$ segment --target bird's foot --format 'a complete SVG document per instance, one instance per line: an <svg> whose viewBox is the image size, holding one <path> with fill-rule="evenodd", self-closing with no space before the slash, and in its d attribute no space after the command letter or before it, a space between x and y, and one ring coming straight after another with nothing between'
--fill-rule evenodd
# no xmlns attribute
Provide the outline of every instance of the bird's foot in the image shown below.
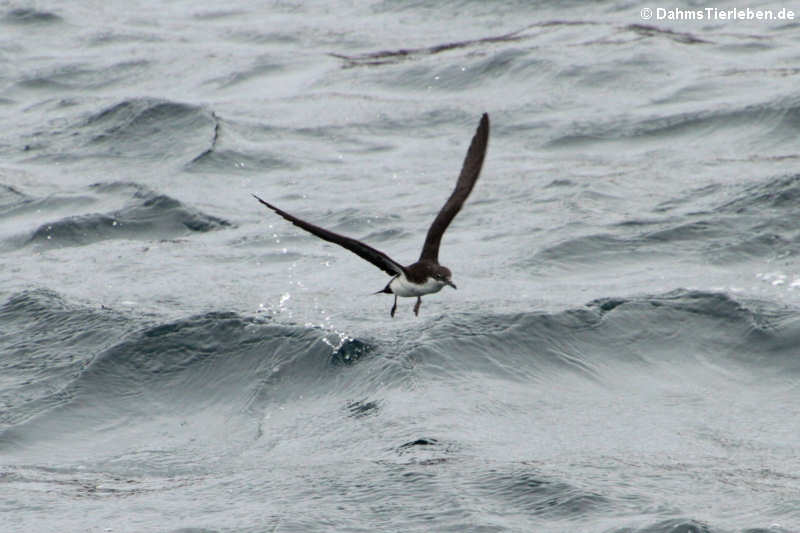
<svg viewBox="0 0 800 533"><path fill-rule="evenodd" d="M421 299L419 296L413 310L416 317L417 315L418 317L420 307L421 305Z"/></svg>

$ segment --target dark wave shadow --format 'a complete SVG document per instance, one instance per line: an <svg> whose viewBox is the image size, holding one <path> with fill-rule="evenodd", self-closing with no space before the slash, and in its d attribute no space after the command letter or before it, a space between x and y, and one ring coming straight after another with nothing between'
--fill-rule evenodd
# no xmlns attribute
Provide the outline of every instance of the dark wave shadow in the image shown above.
<svg viewBox="0 0 800 533"><path fill-rule="evenodd" d="M18 424L66 400L65 389L83 372L95 353L111 347L118 339L134 329L135 325L125 317L106 309L94 309L67 303L57 293L47 290L30 290L13 295L0 307L0 371L4 377L4 383L0 396L0 428Z"/></svg>
<svg viewBox="0 0 800 533"><path fill-rule="evenodd" d="M709 363L719 368L741 368L754 377L799 373L800 369L793 347L800 344L800 311L757 300L737 300L726 294L680 289L665 294L593 300L586 307L555 313L536 312L478 317L470 315L451 317L425 327L421 336L418 331L403 347L403 353L418 368L424 368L430 379L457 379L461 374L478 372L494 377L527 383L546 380L558 374L574 375L595 382L604 383L615 376L621 364L628 369L639 368L644 372L652 372L675 365L684 368L708 368Z"/></svg>
<svg viewBox="0 0 800 533"><path fill-rule="evenodd" d="M25 335L0 335L0 352L5 354L0 362L11 385L4 388L0 418L0 448L74 432L94 432L103 427L158 416L180 417L222 410L237 413L252 413L251 421L258 424L264 404L279 404L300 394L310 396L336 385L335 374L363 359L373 350L365 341L351 340L334 349L326 339L326 332L308 327L276 324L269 320L245 317L230 312L213 312L164 323L160 323L104 309L90 309L70 304L50 291L27 291L13 296L0 307L0 331L21 332Z"/></svg>
<svg viewBox="0 0 800 533"><path fill-rule="evenodd" d="M84 119L60 128L34 134L28 139L22 138L25 145L24 153L31 161L70 161L95 158L112 158L135 159L142 162L172 160L183 162L190 160L206 147L213 136L216 123L213 113L199 106L153 98L133 98L124 100L92 114ZM46 83L61 83L61 77L69 84L92 84L94 74L70 71L63 74L55 73L46 79ZM143 66L135 63L119 65L119 77L123 77Z"/></svg>
<svg viewBox="0 0 800 533"><path fill-rule="evenodd" d="M19 206L33 201L32 197L20 191L16 188L12 186L0 183L0 217L4 216L11 211Z"/></svg>
<svg viewBox="0 0 800 533"><path fill-rule="evenodd" d="M625 528L613 530L613 533L722 533L722 530L712 528L704 522L682 518L663 520L648 526L641 528Z"/></svg>
<svg viewBox="0 0 800 533"><path fill-rule="evenodd" d="M122 61L105 67L95 67L77 63L54 65L42 71L34 72L15 83L15 86L26 90L40 90L58 92L62 94L66 91L88 91L116 85L120 85L134 78L151 65L147 60L137 60L135 61ZM28 145L29 151L32 145Z"/></svg>
<svg viewBox="0 0 800 533"><path fill-rule="evenodd" d="M692 255L704 263L719 264L733 264L754 259L770 259L800 256L800 230L795 222L800 215L800 174L773 177L757 183L748 182L736 186L726 193L729 199L720 202L715 199L719 187L707 186L659 204L653 208L654 218L630 220L608 226L607 231L572 237L543 248L521 264L541 266L550 264L568 268L571 264L590 265L599 262L630 261L632 257L644 260L657 256L671 256L679 252Z"/></svg>
<svg viewBox="0 0 800 533"><path fill-rule="evenodd" d="M165 155L185 143L185 134L210 129L215 126L213 114L197 106L175 102L146 98L138 98L123 101L88 118L84 124L84 128L90 136L90 145L96 148L103 148L107 155L127 157Z"/></svg>
<svg viewBox="0 0 800 533"><path fill-rule="evenodd" d="M38 10L33 8L16 8L9 11L0 19L3 23L22 26L29 25L48 25L63 22L62 18L54 13L47 11Z"/></svg>
<svg viewBox="0 0 800 533"><path fill-rule="evenodd" d="M583 490L564 482L550 479L533 468L521 464L507 470L492 469L478 474L474 482L484 497L487 505L503 513L515 512L542 518L556 519L582 516L610 511L615 507L610 500L600 494Z"/></svg>
<svg viewBox="0 0 800 533"><path fill-rule="evenodd" d="M223 219L204 213L169 196L158 193L138 184L125 182L97 183L88 188L92 194L128 197L128 205L120 209L106 213L91 213L63 218L43 224L35 230L25 244L46 247L80 246L113 239L165 240L184 236L194 233L202 233L230 227L231 223ZM26 203L25 210L38 209L46 210L53 207L54 203L64 203L53 197Z"/></svg>

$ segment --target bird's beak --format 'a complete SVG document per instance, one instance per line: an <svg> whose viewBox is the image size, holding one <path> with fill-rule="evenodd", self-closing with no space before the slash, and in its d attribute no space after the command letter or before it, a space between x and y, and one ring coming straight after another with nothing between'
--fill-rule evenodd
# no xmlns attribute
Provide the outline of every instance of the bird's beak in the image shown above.
<svg viewBox="0 0 800 533"><path fill-rule="evenodd" d="M454 289L457 289L456 285L452 282L452 281L448 280L445 282Z"/></svg>

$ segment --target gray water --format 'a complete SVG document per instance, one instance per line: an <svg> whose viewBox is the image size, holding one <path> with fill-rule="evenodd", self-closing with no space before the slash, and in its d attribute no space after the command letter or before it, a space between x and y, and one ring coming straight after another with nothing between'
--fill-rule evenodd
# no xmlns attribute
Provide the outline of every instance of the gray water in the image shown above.
<svg viewBox="0 0 800 533"><path fill-rule="evenodd" d="M675 7L642 3L417 2L320 3L233 1L221 5L192 2L5 2L0 5L0 339L0 530L69 532L464 531L665 533L800 531L800 154L800 24L796 21L642 19L641 8ZM384 273L349 252L297 229L256 203L251 192L319 225L364 240L406 265L417 258L427 227L452 189L470 139L483 111L493 122L482 178L444 238L440 256L459 288L424 297L419 318L406 298L390 319L391 296L373 294L389 280Z"/></svg>

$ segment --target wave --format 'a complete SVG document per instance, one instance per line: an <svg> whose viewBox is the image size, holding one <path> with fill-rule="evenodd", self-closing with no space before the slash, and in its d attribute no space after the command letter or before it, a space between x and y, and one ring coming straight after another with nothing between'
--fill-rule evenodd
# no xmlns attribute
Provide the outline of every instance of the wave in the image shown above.
<svg viewBox="0 0 800 533"><path fill-rule="evenodd" d="M189 161L212 143L217 122L213 113L199 106L159 99L142 97L124 100L65 127L36 133L24 140L26 146L25 155L34 161L68 161L92 158L134 158L140 161L161 161L174 158L180 161ZM56 72L43 79L46 85L64 83L78 86L95 83L112 83L131 75L144 66L135 62L121 64L111 68L111 75L98 78L97 73L81 71L78 67L70 67L64 72Z"/></svg>
<svg viewBox="0 0 800 533"><path fill-rule="evenodd" d="M303 450L354 465L334 474L349 497L368 497L374 506L416 501L431 494L446 498L456 489L459 499L444 519L456 531L475 524L474 502L479 502L483 515L504 516L506 526L519 520L519 530L529 530L532 522L567 521L574 526L613 517L617 533L707 532L722 531L683 513L650 513L658 502L628 485L621 491L548 464L549 451L537 460L537 443L519 442L521 460L505 459L507 440L491 443L494 419L465 420L459 416L487 403L487 389L501 396L513 390L530 391L536 398L577 382L576 393L589 402L596 383L615 398L617 386L651 388L662 379L672 384L677 377L708 387L708 374L751 386L770 374L788 380L800 370L796 355L800 339L800 311L718 293L679 290L665 294L595 300L582 307L553 313L534 311L512 314L456 314L413 324L394 333L354 339L260 315L254 318L220 310L171 320L73 303L50 291L34 290L14 294L0 306L0 365L0 452L9 455L13 482L59 483L85 477L87 485L130 495L140 485L120 480L162 478L178 482L283 460L284 454L318 474L318 465L308 465ZM531 438L517 423L533 416L530 403L497 405L497 429L510 440ZM395 530L423 529L429 525L423 513L397 517ZM83 484L73 482L62 490L82 496ZM73 465L53 474L36 465ZM604 460L594 450L576 460ZM574 411L545 412L546 416L572 417ZM492 459L491 447L501 446L501 460ZM435 394L441 384L447 395Z"/></svg>
<svg viewBox="0 0 800 533"><path fill-rule="evenodd" d="M610 510L614 507L609 499L597 493L589 492L560 481L549 479L532 468L526 468L522 465L511 471L500 471L493 469L478 475L474 482L483 494L482 500L489 507L496 507L496 512L509 513L511 509L517 512L538 517L555 519L586 515Z"/></svg>
<svg viewBox="0 0 800 533"><path fill-rule="evenodd" d="M800 363L796 360L794 347L800 343L800 315L797 310L755 300L739 301L723 293L677 290L661 295L601 299L590 302L584 307L553 314L532 312L506 316L474 317L444 321L428 328L412 346L406 346L407 356L443 379L456 379L465 373L475 372L519 382L538 382L564 373L603 383L615 380L621 364L629 373L638 368L645 373L676 368L727 369L732 372L779 374L800 372Z"/></svg>
<svg viewBox="0 0 800 533"><path fill-rule="evenodd" d="M70 305L54 292L45 290L30 290L11 296L0 308L0 344L3 354L0 363L4 377L3 387L0 391L0 426L13 425L64 401L63 390L84 372L93 352L109 348L132 327L126 319L108 310L88 308L80 305Z"/></svg>
<svg viewBox="0 0 800 533"><path fill-rule="evenodd" d="M91 116L84 122L84 128L90 136L90 144L95 147L103 147L106 155L112 155L130 157L161 157L180 151L196 149L194 142L187 143L187 136L194 141L192 132L212 131L216 124L213 114L197 106L187 104L149 98L137 98L124 101Z"/></svg>
<svg viewBox="0 0 800 533"><path fill-rule="evenodd" d="M528 262L538 265L556 262L560 267L571 264L593 264L599 261L629 261L633 258L645 259L658 255L673 255L680 251L698 257L703 263L722 264L733 264L755 258L770 259L800 256L800 232L793 222L800 214L800 174L771 177L759 183L749 182L729 187L721 201L719 187L706 187L661 203L653 209L655 217L629 220L609 225L606 232L575 236L548 246L535 253Z"/></svg>
<svg viewBox="0 0 800 533"><path fill-rule="evenodd" d="M749 183L743 186L741 191L736 194L734 199L720 205L716 211L725 213L729 212L738 214L751 213L762 217L773 213L772 209L779 210L782 216L800 213L800 173L773 177L758 183Z"/></svg>
<svg viewBox="0 0 800 533"><path fill-rule="evenodd" d="M93 411L99 425L108 423L106 416L146 417L163 410L172 414L202 411L216 406L233 404L246 410L263 401L274 402L306 389L313 392L317 383L337 368L351 365L370 351L369 345L360 341L344 339L333 345L327 332L298 326L274 324L268 320L242 317L233 313L214 312L156 325L109 309L91 309L68 303L52 291L32 290L12 296L0 309L0 327L15 334L0 336L0 348L6 384L1 397L4 408L0 417L0 426L16 425L35 418L49 427L68 433L71 420L85 409Z"/></svg>
<svg viewBox="0 0 800 533"><path fill-rule="evenodd" d="M713 263L732 262L750 256L768 255L775 252L774 248L764 248L759 241L742 242L743 236L732 229L729 221L721 220L714 222L700 220L691 222L666 220L661 222L651 221L628 221L616 226L630 233L632 229L637 231L631 235L617 235L609 232L573 237L544 248L536 253L528 262L534 264L555 263L561 266L572 264L594 264L598 262L630 261L634 258L645 259L659 255L666 256L675 254L677 246L685 252L694 252ZM765 241L777 247L782 243Z"/></svg>
<svg viewBox="0 0 800 533"><path fill-rule="evenodd" d="M610 530L610 533L726 533L731 529L714 527L706 522L702 521L684 518L674 518L659 521L652 524L641 527L627 527L618 529ZM740 529L741 533L790 533L790 530L783 528L776 524L763 528L750 528Z"/></svg>
<svg viewBox="0 0 800 533"><path fill-rule="evenodd" d="M728 129L752 131L754 137L772 139L770 145L774 147L779 142L788 143L792 132L796 130L800 115L800 102L782 100L744 106L739 108L703 109L658 116L623 118L617 117L607 120L580 122L569 125L570 131L562 133L548 141L545 146L553 148L567 147L592 143L623 140L627 143L649 142L655 139L661 142L669 138L694 139L696 135L708 136L712 132Z"/></svg>
<svg viewBox="0 0 800 533"><path fill-rule="evenodd" d="M641 528L625 528L614 530L614 533L712 533L718 530L712 528L704 522L688 519L677 518L673 519L663 520Z"/></svg>
<svg viewBox="0 0 800 533"><path fill-rule="evenodd" d="M274 145L276 132L272 128L259 124L252 124L234 120L225 120L212 113L215 122L214 131L208 148L184 165L185 170L192 172L217 171L224 171L251 172L255 170L262 172L267 169L290 169L294 168L293 164L277 153L264 151L265 144ZM225 147L225 139L231 140L236 147Z"/></svg>
<svg viewBox="0 0 800 533"><path fill-rule="evenodd" d="M2 22L9 24L20 25L43 24L49 24L58 23L64 21L61 17L53 13L30 8L16 8L9 11L1 18Z"/></svg>
<svg viewBox="0 0 800 533"><path fill-rule="evenodd" d="M378 390L402 386L409 380L450 380L476 373L499 379L534 383L562 373L604 383L616 375L619 364L652 373L665 366L737 369L776 375L800 373L795 347L800 345L800 312L761 302L735 300L725 294L680 290L662 295L594 300L582 308L552 314L539 312L485 316L462 315L434 322L402 340L330 339L327 331L223 312L214 312L161 324L142 324L140 319L104 309L88 309L64 302L57 294L33 290L11 297L0 309L0 326L17 334L0 337L4 368L15 377L3 398L5 408L0 423L8 425L57 408L99 405L142 416L164 408L172 412L194 412L232 403L245 410L257 405L285 401L298 395L335 394L363 399L346 402L354 415L380 411L368 398ZM336 376L347 368L359 374L345 385ZM29 382L25 399L15 399L16 391Z"/></svg>
<svg viewBox="0 0 800 533"><path fill-rule="evenodd" d="M220 149L212 147L199 155L186 164L185 169L191 172L212 172L217 171L232 172L251 172L255 171L262 172L271 169L291 169L292 165L285 160L275 155L263 153L249 153L244 151L229 149Z"/></svg>
<svg viewBox="0 0 800 533"><path fill-rule="evenodd" d="M91 213L66 217L42 224L33 232L26 244L51 247L76 246L85 245L112 239L172 239L196 232L202 233L232 226L226 220L206 214L167 195L160 194L136 183L124 182L91 184L88 192L95 195L127 198L127 206L107 213ZM37 210L49 211L66 205L91 204L97 201L95 196L50 197L35 201L24 201L22 206L26 211Z"/></svg>
<svg viewBox="0 0 800 533"><path fill-rule="evenodd" d="M4 216L11 209L25 203L32 201L30 197L12 186L0 183L0 216Z"/></svg>
<svg viewBox="0 0 800 533"><path fill-rule="evenodd" d="M124 61L99 68L88 67L82 64L73 64L61 65L24 77L13 85L17 88L24 89L61 91L90 91L127 82L151 66L148 61Z"/></svg>

